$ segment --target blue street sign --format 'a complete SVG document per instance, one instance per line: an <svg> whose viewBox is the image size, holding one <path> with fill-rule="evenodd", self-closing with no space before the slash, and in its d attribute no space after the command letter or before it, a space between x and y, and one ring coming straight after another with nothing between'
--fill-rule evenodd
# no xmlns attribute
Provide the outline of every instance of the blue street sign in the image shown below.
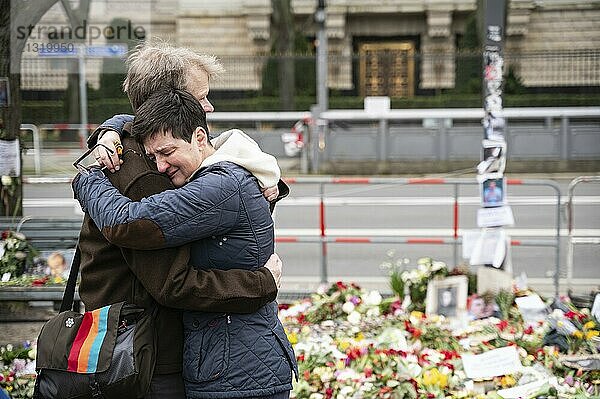
<svg viewBox="0 0 600 399"><path fill-rule="evenodd" d="M77 57L78 53L78 47L71 45L67 46L41 46L38 51L38 55L44 57Z"/></svg>
<svg viewBox="0 0 600 399"><path fill-rule="evenodd" d="M86 47L86 53L85 53L87 57L123 57L127 54L128 49L127 45L123 44L112 44L110 45L91 45Z"/></svg>

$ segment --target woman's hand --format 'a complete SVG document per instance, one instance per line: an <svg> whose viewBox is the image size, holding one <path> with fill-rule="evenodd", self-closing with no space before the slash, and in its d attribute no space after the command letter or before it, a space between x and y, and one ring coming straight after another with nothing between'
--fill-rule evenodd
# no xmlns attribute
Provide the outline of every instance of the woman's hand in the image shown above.
<svg viewBox="0 0 600 399"><path fill-rule="evenodd" d="M262 190L263 195L267 200L267 201L271 202L277 199L279 195L279 190L277 185L263 189Z"/></svg>
<svg viewBox="0 0 600 399"><path fill-rule="evenodd" d="M105 147L99 146L94 152L94 157L100 166L105 166L111 173L119 170L123 160L118 156L122 154L123 147L118 133L112 130L106 130L98 140L98 144L102 144L112 151L111 154Z"/></svg>

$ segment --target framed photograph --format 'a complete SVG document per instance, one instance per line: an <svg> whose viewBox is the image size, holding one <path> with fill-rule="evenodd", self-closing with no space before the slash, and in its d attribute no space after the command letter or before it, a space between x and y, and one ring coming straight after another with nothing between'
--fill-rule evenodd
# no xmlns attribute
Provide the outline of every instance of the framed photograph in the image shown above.
<svg viewBox="0 0 600 399"><path fill-rule="evenodd" d="M466 311L468 288L468 280L467 276L452 276L444 279L436 280L432 280L428 283L426 303L426 313L429 315L437 314L450 318L456 318L461 316Z"/></svg>
<svg viewBox="0 0 600 399"><path fill-rule="evenodd" d="M10 99L9 81L7 77L0 77L0 107L8 107Z"/></svg>
<svg viewBox="0 0 600 399"><path fill-rule="evenodd" d="M468 316L469 320L475 320L487 318L493 316L495 312L495 302L487 303L483 297L475 294L468 298L467 305Z"/></svg>
<svg viewBox="0 0 600 399"><path fill-rule="evenodd" d="M491 174L478 176L480 184L481 202L482 207L486 208L502 206L506 204L505 196L506 190L506 183L504 177L498 173L496 174Z"/></svg>

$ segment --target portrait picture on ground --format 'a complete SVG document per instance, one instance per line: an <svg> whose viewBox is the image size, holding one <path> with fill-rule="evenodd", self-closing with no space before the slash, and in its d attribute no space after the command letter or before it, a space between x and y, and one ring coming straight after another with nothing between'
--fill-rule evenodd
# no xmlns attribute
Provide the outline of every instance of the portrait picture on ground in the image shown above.
<svg viewBox="0 0 600 399"><path fill-rule="evenodd" d="M459 317L466 309L468 285L468 280L466 276L454 276L443 279L437 280L432 280L428 283L426 305L426 314L431 315L435 314L453 318Z"/></svg>

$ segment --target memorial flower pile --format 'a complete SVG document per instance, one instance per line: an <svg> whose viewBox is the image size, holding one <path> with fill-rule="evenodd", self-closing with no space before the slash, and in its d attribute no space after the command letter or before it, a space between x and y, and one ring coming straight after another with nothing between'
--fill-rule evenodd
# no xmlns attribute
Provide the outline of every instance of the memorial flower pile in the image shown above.
<svg viewBox="0 0 600 399"><path fill-rule="evenodd" d="M28 398L32 398L35 381L35 368L36 346L26 341L23 345L14 346L9 344L5 346L0 347L0 390L4 390L12 399Z"/></svg>
<svg viewBox="0 0 600 399"><path fill-rule="evenodd" d="M26 237L22 233L6 230L1 232L0 251L0 278L4 281L9 279L12 277L19 277L24 273L27 262L31 262L37 254L37 250L28 243Z"/></svg>
<svg viewBox="0 0 600 399"><path fill-rule="evenodd" d="M600 323L589 310L576 308L567 297L547 304L531 292L520 290L498 292L491 300L497 307L490 317L446 317L418 311L421 291L414 289L424 284L423 276L442 278L452 274L440 263L424 258L416 272L399 271L398 277L411 286L401 295L385 297L378 292L363 290L356 284L339 281L290 306L281 306L280 315L298 360L299 374L292 393L292 399L414 399L455 398L464 399L535 398L550 397L580 399L600 396ZM30 397L33 388L35 348L27 344L21 347L0 347L0 388L5 389L14 398ZM522 299L537 299L542 309L524 309Z"/></svg>
<svg viewBox="0 0 600 399"><path fill-rule="evenodd" d="M568 367L564 364L565 354L595 354L595 342L600 328L586 310L564 311L556 324L563 327L568 348L561 348L549 339L554 329L550 315L547 320L534 323L524 323L515 309L510 311L507 320L493 317L460 324L443 317L405 309L399 297L384 298L377 292L364 290L352 283L338 282L307 299L281 310L280 314L296 353L300 372L292 396L296 398L318 399L403 398L485 398L520 397L527 398L554 396L580 398L593 396L600 388L600 372ZM519 368L508 373L487 378L469 378L463 365L463 356L483 353L513 346L518 357ZM588 345L575 346L576 340L587 340ZM564 306L571 309L572 305L565 301Z"/></svg>

